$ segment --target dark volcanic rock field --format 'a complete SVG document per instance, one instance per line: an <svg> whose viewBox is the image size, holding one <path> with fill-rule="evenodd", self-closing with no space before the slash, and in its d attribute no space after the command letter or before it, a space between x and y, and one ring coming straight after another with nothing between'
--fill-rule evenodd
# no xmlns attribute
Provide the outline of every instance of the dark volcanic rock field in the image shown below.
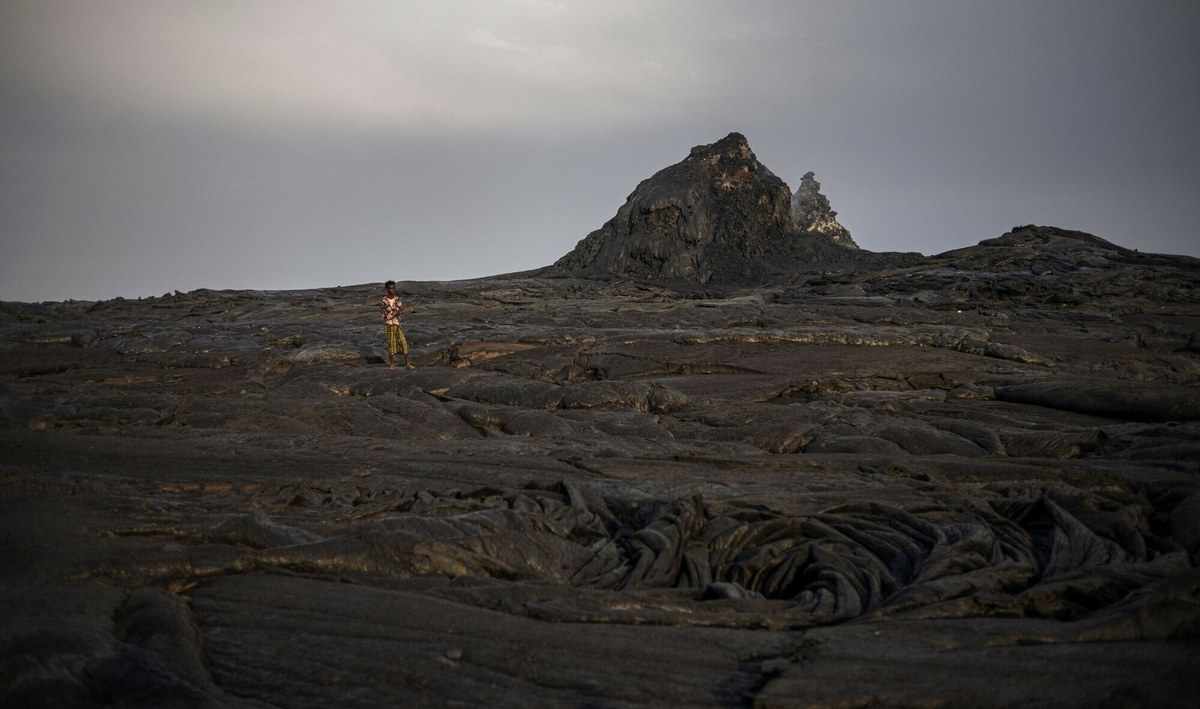
<svg viewBox="0 0 1200 709"><path fill-rule="evenodd" d="M454 283L400 283L417 370L385 367L375 285L292 292L189 292L136 301L0 305L0 684L4 706L377 706L381 705L1166 706L1196 695L1200 637L1200 267L1195 259L1138 254L1083 234L1030 226L973 247L914 262L816 270L758 288L676 289L618 278L586 279L545 272Z"/></svg>
<svg viewBox="0 0 1200 709"><path fill-rule="evenodd" d="M1200 260L1137 253L1083 233L1031 226L936 258L859 250L809 173L795 197L735 132L641 182L615 216L550 268L474 281L401 284L417 369L385 367L377 285L292 292L190 292L137 301L0 305L0 688L3 706L397 706L1177 706L1197 696L1200 629Z"/></svg>

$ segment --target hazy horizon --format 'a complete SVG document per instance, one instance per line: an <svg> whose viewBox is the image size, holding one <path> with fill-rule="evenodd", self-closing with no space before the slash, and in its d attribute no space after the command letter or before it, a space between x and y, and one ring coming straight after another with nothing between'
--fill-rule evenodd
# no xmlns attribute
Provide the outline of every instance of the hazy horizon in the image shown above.
<svg viewBox="0 0 1200 709"><path fill-rule="evenodd" d="M550 265L613 215L641 180L734 130L745 135L759 160L793 189L812 170L842 222L864 250L941 253L1032 223L1082 231L1146 252L1199 256L1200 94L1194 90L1200 53L1192 35L1200 23L1200 4L1021 0L976 6L942 0L789 2L653 1L452 0L436 4L366 0L343 2L116 0L100 3L0 1L0 300L96 300L200 289L289 290L400 280L433 281L484 277Z"/></svg>

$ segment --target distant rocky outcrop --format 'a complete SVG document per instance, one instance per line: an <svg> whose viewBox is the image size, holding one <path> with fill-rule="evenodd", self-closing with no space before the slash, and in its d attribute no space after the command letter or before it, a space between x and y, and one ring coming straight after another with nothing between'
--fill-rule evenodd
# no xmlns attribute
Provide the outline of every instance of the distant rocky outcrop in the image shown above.
<svg viewBox="0 0 1200 709"><path fill-rule="evenodd" d="M843 246L850 235L826 233L828 219L807 234L797 230L793 222L790 187L756 159L744 136L735 132L714 143L694 147L688 157L641 182L612 219L580 241L577 247L554 264L554 268L577 276L616 275L658 281L694 283L750 284L766 281L806 264L844 260L848 251ZM824 214L832 215L826 199Z"/></svg>
<svg viewBox="0 0 1200 709"><path fill-rule="evenodd" d="M814 172L809 171L802 177L801 182L791 199L791 212L794 225L801 232L823 234L837 243L849 247L858 248L849 231L836 220L837 212L833 210L827 197L820 192L820 184L815 178Z"/></svg>

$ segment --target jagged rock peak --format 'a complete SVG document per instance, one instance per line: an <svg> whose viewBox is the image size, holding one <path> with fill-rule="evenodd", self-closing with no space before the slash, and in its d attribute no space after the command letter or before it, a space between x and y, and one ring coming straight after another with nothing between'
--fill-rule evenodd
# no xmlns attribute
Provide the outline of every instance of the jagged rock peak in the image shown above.
<svg viewBox="0 0 1200 709"><path fill-rule="evenodd" d="M559 260L554 266L580 275L618 275L639 278L693 282L757 280L777 266L771 260L793 233L789 187L758 161L744 136L735 132L714 143L693 147L686 159L664 169L639 184L613 218L579 242L576 248Z"/></svg>
<svg viewBox="0 0 1200 709"><path fill-rule="evenodd" d="M849 231L836 220L837 212L833 210L827 197L820 192L820 184L815 178L814 172L809 171L802 178L800 184L791 198L791 214L795 228L803 232L823 234L839 244L853 248L858 248Z"/></svg>

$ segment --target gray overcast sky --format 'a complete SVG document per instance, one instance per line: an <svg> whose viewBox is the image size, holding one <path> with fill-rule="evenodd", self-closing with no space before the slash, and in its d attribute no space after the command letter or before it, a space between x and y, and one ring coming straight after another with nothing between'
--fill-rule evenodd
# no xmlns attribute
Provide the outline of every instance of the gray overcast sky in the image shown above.
<svg viewBox="0 0 1200 709"><path fill-rule="evenodd" d="M639 181L734 130L744 133L760 160L792 187L810 169L862 248L935 253L972 244L1028 222L1083 230L1142 251L1200 255L1200 41L1200 2L1077 0L594 0L254 0L0 0L0 299L26 301L148 296L200 288L307 288L383 281L471 278L548 265L612 216Z"/></svg>

